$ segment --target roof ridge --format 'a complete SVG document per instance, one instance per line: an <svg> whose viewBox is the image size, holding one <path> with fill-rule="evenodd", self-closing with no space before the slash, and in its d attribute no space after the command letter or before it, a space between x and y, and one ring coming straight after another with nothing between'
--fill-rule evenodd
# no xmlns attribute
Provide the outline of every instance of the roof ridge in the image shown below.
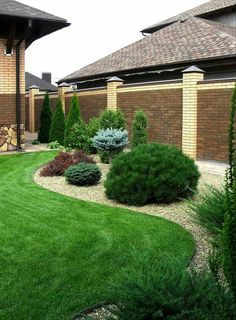
<svg viewBox="0 0 236 320"><path fill-rule="evenodd" d="M162 28L169 24L171 24L183 18L188 18L191 16L199 17L200 16L206 15L212 12L216 12L216 11L235 6L236 5L235 0L210 0L208 1L203 3L197 6L177 14L145 28L140 32L144 32L151 33L153 32L155 28Z"/></svg>
<svg viewBox="0 0 236 320"><path fill-rule="evenodd" d="M206 24L215 30L221 35L222 33L225 37L225 35L232 37L236 42L236 28L231 26L226 25L219 22L211 21L203 18L197 17L190 17L199 20L200 20L205 24ZM234 31L234 35L226 31L226 29L229 29L230 31ZM223 29L219 29L220 26ZM214 0L210 0L212 1Z"/></svg>

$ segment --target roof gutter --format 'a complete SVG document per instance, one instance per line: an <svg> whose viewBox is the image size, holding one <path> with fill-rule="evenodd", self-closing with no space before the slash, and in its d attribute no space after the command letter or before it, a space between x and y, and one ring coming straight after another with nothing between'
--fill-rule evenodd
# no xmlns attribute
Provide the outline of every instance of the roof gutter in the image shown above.
<svg viewBox="0 0 236 320"><path fill-rule="evenodd" d="M21 90L20 83L20 47L23 41L23 39L22 39L18 41L16 45L16 115L17 133L17 149L20 150L21 148L21 127L20 129L21 123L21 103L20 88Z"/></svg>

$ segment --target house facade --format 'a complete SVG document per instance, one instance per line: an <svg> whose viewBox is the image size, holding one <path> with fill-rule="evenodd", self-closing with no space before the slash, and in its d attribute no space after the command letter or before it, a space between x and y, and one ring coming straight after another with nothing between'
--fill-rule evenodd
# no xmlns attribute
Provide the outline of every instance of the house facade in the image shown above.
<svg viewBox="0 0 236 320"><path fill-rule="evenodd" d="M69 25L66 20L47 13L12 0L0 0L0 152L11 151L24 148L25 114L25 50L36 40L44 36Z"/></svg>
<svg viewBox="0 0 236 320"><path fill-rule="evenodd" d="M80 104L83 117L87 122L91 117L99 115L100 111L106 108L123 110L126 118L128 131L132 132L132 122L135 111L141 108L145 111L148 119L148 137L149 141L178 145L187 154L196 159L227 161L227 147L229 116L229 111L233 89L236 81L236 7L235 0L212 0L195 8L142 30L144 37L140 40L105 57L65 77L59 81L60 86L65 82L77 87L76 91L80 99ZM72 93L68 91L65 95L65 112L67 110Z"/></svg>

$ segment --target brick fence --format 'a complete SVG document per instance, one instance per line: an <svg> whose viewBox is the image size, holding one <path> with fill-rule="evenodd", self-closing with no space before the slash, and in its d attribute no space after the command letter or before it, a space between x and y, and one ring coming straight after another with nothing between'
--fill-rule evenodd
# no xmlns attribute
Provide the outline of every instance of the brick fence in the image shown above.
<svg viewBox="0 0 236 320"><path fill-rule="evenodd" d="M101 111L107 108L114 110L119 109L124 112L127 124L127 128L130 133L135 110L142 108L146 114L148 119L148 141L172 144L182 148L185 153L196 159L202 159L223 161L227 161L227 139L229 120L229 113L232 94L236 81L232 79L209 81L204 79L204 73L201 69L191 67L183 72L183 79L178 81L167 81L137 84L133 85L125 85L122 80L115 77L111 79L107 82L107 87L72 91L68 85L64 83L59 86L57 93L51 93L50 97L52 108L54 111L58 96L62 99L63 107L66 115L68 113L71 97L76 93L79 99L82 117L87 122L91 118L99 115ZM39 127L39 121L43 100L44 94L39 92L39 89L32 88L26 96L26 129L32 132L36 132Z"/></svg>

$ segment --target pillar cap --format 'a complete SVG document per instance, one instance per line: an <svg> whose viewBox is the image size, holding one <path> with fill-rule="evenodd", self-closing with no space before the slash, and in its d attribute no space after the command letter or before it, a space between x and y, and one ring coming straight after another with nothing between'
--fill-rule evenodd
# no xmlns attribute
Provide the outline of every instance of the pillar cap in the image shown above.
<svg viewBox="0 0 236 320"><path fill-rule="evenodd" d="M70 84L69 84L65 82L61 83L58 87L70 87Z"/></svg>
<svg viewBox="0 0 236 320"><path fill-rule="evenodd" d="M105 82L124 82L124 80L118 77L115 76L110 78Z"/></svg>
<svg viewBox="0 0 236 320"><path fill-rule="evenodd" d="M37 85L33 85L29 87L29 90L34 89L40 89Z"/></svg>
<svg viewBox="0 0 236 320"><path fill-rule="evenodd" d="M182 71L182 73L205 73L205 71L201 69L196 66L192 66Z"/></svg>

